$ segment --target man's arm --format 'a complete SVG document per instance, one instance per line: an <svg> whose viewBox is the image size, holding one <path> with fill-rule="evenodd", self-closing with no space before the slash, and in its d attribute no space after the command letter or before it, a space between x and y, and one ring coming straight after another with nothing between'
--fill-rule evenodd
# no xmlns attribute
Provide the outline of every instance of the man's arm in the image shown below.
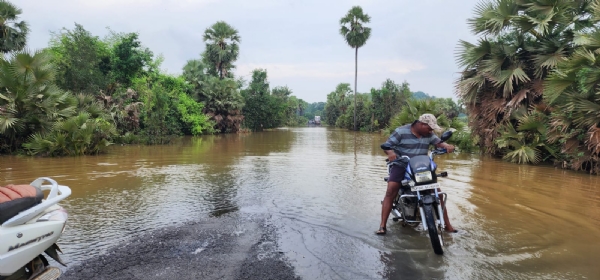
<svg viewBox="0 0 600 280"><path fill-rule="evenodd" d="M389 161L393 161L396 160L397 156L393 148L394 147L400 143L401 139L402 138L397 129L390 135L390 136L387 141L383 144L381 146L387 156Z"/></svg>

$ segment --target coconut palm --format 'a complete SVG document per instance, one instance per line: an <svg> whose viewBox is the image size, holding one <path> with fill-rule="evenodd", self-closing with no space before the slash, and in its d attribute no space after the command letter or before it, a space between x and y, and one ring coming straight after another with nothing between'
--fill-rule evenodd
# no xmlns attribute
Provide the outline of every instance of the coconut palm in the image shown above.
<svg viewBox="0 0 600 280"><path fill-rule="evenodd" d="M371 28L363 26L371 21L368 14L365 14L360 6L353 6L348 12L340 21L341 26L340 33L344 38L347 44L351 47L355 49L355 75L354 98L354 108L356 108L357 77L357 64L358 48L362 47L370 37L371 32ZM356 109L354 112L354 130L356 130Z"/></svg>
<svg viewBox="0 0 600 280"><path fill-rule="evenodd" d="M210 74L218 75L222 79L225 77L229 77L229 71L234 67L233 62L238 59L239 49L239 45L241 38L238 33L238 31L224 21L218 21L209 28L206 29L203 38L204 42L206 42L206 49L204 53L204 59L214 67L209 69Z"/></svg>
<svg viewBox="0 0 600 280"><path fill-rule="evenodd" d="M28 33L29 32L28 25L25 21L18 21L19 16L23 11L9 2L4 0L0 0L0 52L5 53L22 50L25 46Z"/></svg>

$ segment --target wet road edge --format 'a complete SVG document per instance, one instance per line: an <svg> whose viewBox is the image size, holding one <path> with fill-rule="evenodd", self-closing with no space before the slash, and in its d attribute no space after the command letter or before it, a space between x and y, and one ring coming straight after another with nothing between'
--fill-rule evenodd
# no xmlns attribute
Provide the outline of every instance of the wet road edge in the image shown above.
<svg viewBox="0 0 600 280"><path fill-rule="evenodd" d="M301 279L295 273L294 269L279 249L276 230L265 215L257 215L243 218L236 214L212 218L159 229L133 237L109 249L107 253L93 257L73 266L68 267L59 280L82 279L259 279Z"/></svg>

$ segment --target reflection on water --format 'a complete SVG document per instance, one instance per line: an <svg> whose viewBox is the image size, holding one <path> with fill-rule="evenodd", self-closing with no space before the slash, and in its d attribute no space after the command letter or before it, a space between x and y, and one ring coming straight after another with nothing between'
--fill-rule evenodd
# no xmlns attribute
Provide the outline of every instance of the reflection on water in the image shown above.
<svg viewBox="0 0 600 280"><path fill-rule="evenodd" d="M379 147L387 136L320 127L283 129L259 133L184 138L168 146L115 146L108 155L57 159L18 157L0 157L1 184L29 182L40 176L48 176L72 188L73 194L63 204L70 214L67 229L59 242L65 253L64 258L72 264L104 251L134 234L203 217L257 212L270 214L277 228L281 247L300 275L307 279L549 279L598 278L600 267L593 262L594 254L600 250L600 200L599 177L546 167L513 165L498 160L463 154L444 155L436 159L440 167L451 175L441 182L449 197L449 214L460 233L446 235L447 246L443 257L434 255L426 235L417 229L390 222L388 235L382 237L372 234L379 222L380 202L385 191L385 158Z"/></svg>

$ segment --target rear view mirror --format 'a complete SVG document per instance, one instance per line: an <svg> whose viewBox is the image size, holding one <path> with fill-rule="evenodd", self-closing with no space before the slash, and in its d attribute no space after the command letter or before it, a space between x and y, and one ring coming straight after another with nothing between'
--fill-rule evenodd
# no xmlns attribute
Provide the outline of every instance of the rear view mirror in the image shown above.
<svg viewBox="0 0 600 280"><path fill-rule="evenodd" d="M453 133L451 130L448 130L446 131L442 134L440 138L443 141L447 141L450 137L451 139L451 137Z"/></svg>

